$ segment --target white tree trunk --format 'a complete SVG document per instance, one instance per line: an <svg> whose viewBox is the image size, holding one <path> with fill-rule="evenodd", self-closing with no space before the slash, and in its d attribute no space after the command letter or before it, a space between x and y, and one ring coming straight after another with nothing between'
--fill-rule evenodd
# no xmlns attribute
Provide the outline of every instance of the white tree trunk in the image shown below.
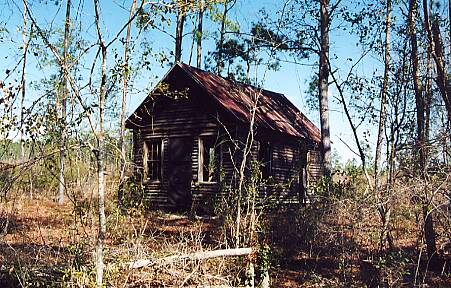
<svg viewBox="0 0 451 288"><path fill-rule="evenodd" d="M321 32L320 39L320 53L319 76L319 92L320 114L321 131L322 153L325 172L325 176L330 177L331 173L331 154L330 133L329 116L328 85L329 69L328 65L329 49L329 27L330 23L329 14L329 0L320 0L320 28Z"/></svg>
<svg viewBox="0 0 451 288"><path fill-rule="evenodd" d="M67 73L67 61L68 53L70 21L70 16L71 0L67 0L66 7L65 27L63 43L64 47L63 54L63 61L62 65L64 66L61 70L61 80L60 95L61 99L60 116L61 123L60 124L60 155L59 178L58 201L59 204L63 204L65 200L65 191L66 186L64 172L65 174L65 165L66 151L65 147L66 143L66 127L67 105L68 92L67 85L67 78L65 74Z"/></svg>
<svg viewBox="0 0 451 288"><path fill-rule="evenodd" d="M107 47L102 36L100 25L99 6L99 0L94 0L95 15L95 19L99 43L101 51L102 68L101 75L101 80L99 98L99 129L97 135L97 139L98 145L96 153L97 159L98 185L98 220L99 222L98 231L96 261L96 281L97 287L102 287L103 283L104 261L103 248L106 230L105 203L105 179L104 177L105 173L104 157L105 153L104 134L105 102L107 87L106 75L107 71L106 65L107 57Z"/></svg>
<svg viewBox="0 0 451 288"><path fill-rule="evenodd" d="M22 65L21 86L21 93L20 116L20 148L21 160L23 161L25 157L24 138L24 126L23 128L24 122L24 103L26 95L26 74L27 54L30 40L27 40L27 0L24 0L23 24L22 36L23 44L23 61Z"/></svg>
<svg viewBox="0 0 451 288"><path fill-rule="evenodd" d="M119 142L121 154L120 177L120 183L117 200L118 201L118 205L122 210L122 186L124 182L125 177L126 161L125 133L125 118L127 102L128 87L129 73L130 71L128 62L129 58L129 44L131 35L132 17L136 4L136 0L133 0L130 10L128 27L127 28L127 33L125 41L124 50L124 59L123 84L123 88L120 119L120 140Z"/></svg>

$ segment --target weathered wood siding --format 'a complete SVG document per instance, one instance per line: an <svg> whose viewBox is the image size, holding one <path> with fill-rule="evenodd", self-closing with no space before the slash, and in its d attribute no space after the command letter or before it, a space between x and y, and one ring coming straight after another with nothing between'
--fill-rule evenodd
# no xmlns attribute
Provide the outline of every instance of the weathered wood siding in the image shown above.
<svg viewBox="0 0 451 288"><path fill-rule="evenodd" d="M239 178L238 170L242 159L242 151L247 134L245 128L241 125L235 125L227 119L217 121L218 114L214 115L211 111L188 98L173 100L167 98L148 111L148 119L145 126L135 129L133 133L133 150L136 172L144 176L144 142L156 139L162 139L162 178L160 182L144 179L144 199L149 206L161 208L170 206L168 202L169 183L167 178L168 172L168 142L170 138L189 137L193 140L191 169L192 177L191 190L193 206L197 209L211 209L214 204L221 200L222 196L231 189L236 188ZM271 137L266 135L263 141L270 141L272 150L271 163L271 178L270 185L260 188L260 201L281 204L298 203L303 200L304 193L302 189L300 173L301 169L307 173L309 183L314 183L322 174L322 166L319 152L313 151L308 152L296 141L279 137ZM220 147L220 182L200 182L198 176L199 166L199 138L206 136L216 137L216 142ZM258 136L253 143L246 165L245 177L251 177L251 162L258 160L259 140ZM303 153L308 155L302 157Z"/></svg>
<svg viewBox="0 0 451 288"><path fill-rule="evenodd" d="M275 199L276 202L285 204L292 203L299 203L300 199L299 173L299 169L301 169L300 157L299 152L300 154L299 148L295 145L287 143L278 143L273 146L272 161L272 171L271 171L275 181L275 185L274 192L276 196Z"/></svg>
<svg viewBox="0 0 451 288"><path fill-rule="evenodd" d="M224 195L219 192L226 193L235 187L239 180L238 170L243 153L237 149L230 139L230 135L226 133L218 126L197 114L199 123L207 124L192 130L181 129L174 129L168 134L165 129L158 132L155 125L152 129L146 127L139 133L134 133L134 157L138 170L143 171L143 147L145 141L157 138L163 138L163 169L161 182L144 181L145 193L145 199L150 207L168 207L168 180L165 176L169 168L167 162L167 150L169 137L175 137L188 136L193 137L192 164L191 169L193 180L191 188L193 205L196 209L211 209ZM292 204L302 202L305 192L302 187L300 171L304 169L307 173L308 184L313 185L322 175L320 152L314 151L308 151L307 162L301 157L301 153L307 153L291 143L279 143L272 146L272 161L270 186L261 187L259 196L262 203L283 204ZM198 176L199 154L199 138L203 136L216 136L218 144L221 145L220 152L220 171L221 179L217 182L199 182ZM251 161L256 161L258 156L259 142L255 141L246 166L246 177L251 177Z"/></svg>
<svg viewBox="0 0 451 288"><path fill-rule="evenodd" d="M146 141L154 139L163 139L162 172L162 179L160 182L144 179L145 199L149 206L162 207L168 206L168 188L169 184L166 175L168 175L168 142L170 138L188 137L193 139L193 150L191 151L193 184L197 181L198 149L198 138L202 135L214 135L217 131L217 125L214 120L205 113L200 113L201 109L188 99L173 100L167 99L154 108L158 109L149 110L149 125L139 128L134 134L134 159L138 171L143 174L144 165L143 160L143 148ZM195 194L193 200L198 198ZM204 191L201 187L200 191Z"/></svg>
<svg viewBox="0 0 451 288"><path fill-rule="evenodd" d="M144 198L147 204L151 207L168 207L168 190L169 184L166 176L169 168L167 159L168 151L168 142L171 137L190 137L193 141L193 148L191 152L191 157L192 183L191 188L193 205L202 209L202 205L210 205L213 200L221 198L218 194L221 183L225 185L232 185L234 182L234 168L231 156L233 154L233 146L230 140L231 135L223 127L224 123L219 124L214 116L206 111L205 107L200 107L199 104L188 99L172 100L166 99L157 109L149 110L149 124L143 127L134 130L133 137L134 142L133 146L134 162L136 168L135 172L145 175L144 170L144 146L145 142L153 139L163 139L163 149L162 182L154 182L144 179L144 185L145 193ZM217 182L200 182L198 178L199 162L199 139L206 136L217 137L217 145L220 145L220 169L221 179ZM229 128L232 132L235 129Z"/></svg>
<svg viewBox="0 0 451 288"><path fill-rule="evenodd" d="M309 150L307 156L307 179L310 192L311 193L313 193L313 188L319 179L323 176L324 176L324 168L322 163L322 159L321 152L316 150Z"/></svg>
<svg viewBox="0 0 451 288"><path fill-rule="evenodd" d="M304 192L301 188L299 170L306 167L305 157L300 157L302 152L298 140L288 137L278 137L266 131L257 131L252 146L250 153L248 154L245 172L246 181L249 181L251 174L257 172L252 170L252 161L260 161L259 156L259 152L263 142L267 142L271 148L271 165L270 178L261 180L259 191L259 202L265 205L298 203L303 200ZM239 149L229 149L234 152L232 157L235 168L230 162L227 170L227 174L231 176L230 182L235 184L235 188L239 180L239 175L238 170L243 158L243 150L245 145L247 134L247 127L237 126L237 130L234 136ZM222 164L227 166L227 163ZM234 187L232 185L227 187ZM226 156L230 157L230 154Z"/></svg>

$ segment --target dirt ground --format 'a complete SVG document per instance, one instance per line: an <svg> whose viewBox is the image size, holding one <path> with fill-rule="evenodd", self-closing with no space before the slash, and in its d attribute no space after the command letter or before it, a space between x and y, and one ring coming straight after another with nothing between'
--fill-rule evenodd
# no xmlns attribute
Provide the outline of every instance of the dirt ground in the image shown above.
<svg viewBox="0 0 451 288"><path fill-rule="evenodd" d="M185 261L168 265L154 265L141 269L129 269L127 264L137 259L157 259L169 255L189 253L202 250L215 250L224 246L218 217L190 217L186 215L169 213L159 211L144 213L138 211L126 216L120 214L111 204L107 208L106 271L107 287L139 287L190 286L194 287L214 285L237 286L245 273L247 260L244 256L233 259L214 259L201 262L189 263ZM94 284L93 254L96 235L96 216L93 212L92 206L85 204L75 206L69 201L64 205L59 205L50 199L21 197L13 203L3 206L0 220L3 228L7 222L8 230L0 237L0 287L88 287ZM270 272L271 278L271 287L353 287L375 286L377 278L382 277L380 267L371 264L366 266L362 257L366 255L362 244L349 254L340 253L333 247L325 251L301 249L288 239L283 239L280 233L288 233L282 228L270 230L269 236L278 241L273 241ZM400 272L396 270L390 279L395 279L393 287L412 287L421 285L410 278L415 265L406 260L405 269ZM434 273L424 273L423 287L451 287L451 281L446 274ZM287 223L277 220L282 227L289 225L290 219L284 218Z"/></svg>

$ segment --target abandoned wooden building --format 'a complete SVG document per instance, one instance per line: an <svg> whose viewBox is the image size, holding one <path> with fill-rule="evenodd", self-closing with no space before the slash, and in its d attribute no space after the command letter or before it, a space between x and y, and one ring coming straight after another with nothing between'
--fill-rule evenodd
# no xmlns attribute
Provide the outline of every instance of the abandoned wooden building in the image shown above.
<svg viewBox="0 0 451 288"><path fill-rule="evenodd" d="M156 87L126 121L126 127L133 130L133 158L136 173L140 175L144 185L144 197L147 203L154 207L177 207L188 208L194 205L200 205L234 188L238 181L240 166L246 156L245 174L258 173L261 184L259 191L261 200L269 199L277 203L299 203L304 200L310 184L323 174L319 151L320 135L319 129L282 94L273 92L230 80L185 64L177 63L167 73ZM246 142L249 153L244 156Z"/></svg>

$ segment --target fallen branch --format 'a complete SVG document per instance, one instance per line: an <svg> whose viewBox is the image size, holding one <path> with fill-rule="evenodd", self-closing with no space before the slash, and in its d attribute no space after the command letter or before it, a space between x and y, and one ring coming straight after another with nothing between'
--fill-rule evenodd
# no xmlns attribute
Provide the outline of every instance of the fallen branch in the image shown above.
<svg viewBox="0 0 451 288"><path fill-rule="evenodd" d="M234 249L225 249L210 251L206 251L196 252L191 254L179 255L174 255L155 260L149 259L140 259L133 262L129 263L129 269L135 269L144 267L156 264L167 264L178 261L185 260L201 260L220 257L233 257L240 256L249 255L253 252L253 248L236 248Z"/></svg>

